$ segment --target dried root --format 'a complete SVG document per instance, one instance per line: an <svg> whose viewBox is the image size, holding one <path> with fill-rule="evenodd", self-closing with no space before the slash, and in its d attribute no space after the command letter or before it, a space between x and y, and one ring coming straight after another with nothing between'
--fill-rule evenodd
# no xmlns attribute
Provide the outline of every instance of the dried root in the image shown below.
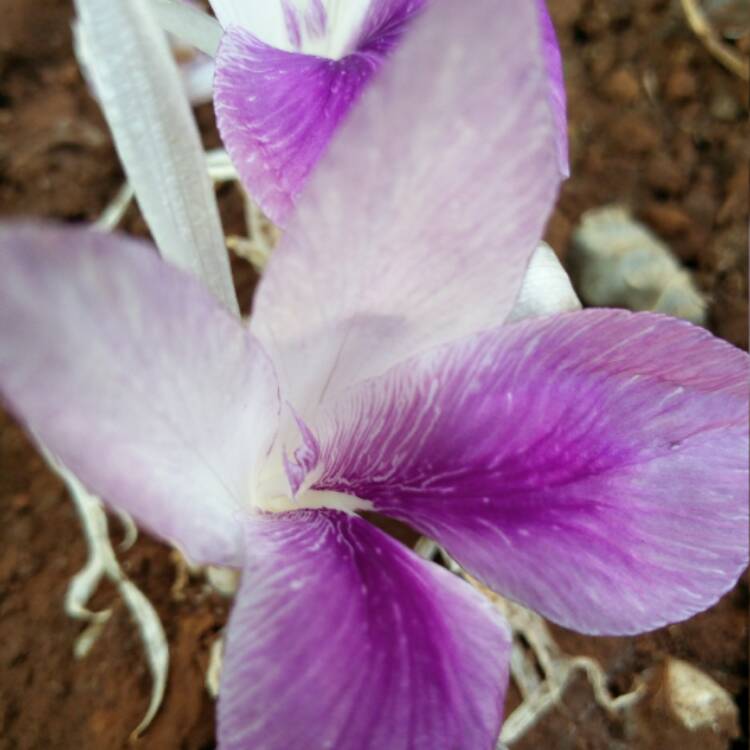
<svg viewBox="0 0 750 750"><path fill-rule="evenodd" d="M221 672L223 664L224 652L224 634L220 633L211 645L209 656L209 663L206 672L205 681L206 689L213 699L218 698Z"/></svg>
<svg viewBox="0 0 750 750"><path fill-rule="evenodd" d="M725 42L710 22L701 8L697 0L681 0L683 11L692 30L712 55L717 60L727 69L745 81L750 81L750 61L742 56L740 52Z"/></svg>
<svg viewBox="0 0 750 750"><path fill-rule="evenodd" d="M279 231L264 215L260 209L243 191L247 237L227 236L227 247L240 257L250 262L258 273L262 273L272 250L278 241L280 235ZM95 223L96 227L104 231L114 231L122 220L129 207L134 195L132 187L126 181ZM223 149L214 149L206 153L206 161L208 173L214 184L239 180L238 175L227 154Z"/></svg>
<svg viewBox="0 0 750 750"><path fill-rule="evenodd" d="M88 625L78 638L74 646L74 654L79 660L88 654L111 615L111 610L92 611L87 604L102 579L106 577L115 585L138 629L147 659L152 679L151 698L145 715L132 734L132 739L140 736L153 720L163 700L169 667L169 656L167 640L157 613L143 593L126 577L115 556L109 537L107 520L101 501L87 491L76 477L55 457L45 451L49 464L64 481L76 506L88 548L88 559L86 565L70 582L65 599L65 611L72 618L88 622Z"/></svg>
<svg viewBox="0 0 750 750"><path fill-rule="evenodd" d="M572 677L581 671L586 674L598 704L611 715L617 715L636 704L645 695L645 685L638 685L632 692L613 698L607 687L607 676L599 663L588 657L571 657L563 653L553 638L543 618L527 609L496 594L470 576L443 551L443 558L451 571L463 578L480 591L499 609L511 627L514 636L510 662L511 675L521 694L523 701L504 722L498 750L511 746L518 741L530 730L553 708L559 704Z"/></svg>

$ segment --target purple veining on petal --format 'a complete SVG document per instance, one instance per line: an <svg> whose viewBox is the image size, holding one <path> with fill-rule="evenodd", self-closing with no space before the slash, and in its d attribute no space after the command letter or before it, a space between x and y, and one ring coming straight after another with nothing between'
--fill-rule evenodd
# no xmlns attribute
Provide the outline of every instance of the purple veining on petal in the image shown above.
<svg viewBox="0 0 750 750"><path fill-rule="evenodd" d="M218 709L218 734L221 750L321 748L340 750L492 750L499 732L508 673L510 634L494 608L475 590L437 565L428 563L359 517L328 511L303 511L259 516L248 519L246 544L249 554L227 632L226 651Z"/></svg>
<svg viewBox="0 0 750 750"><path fill-rule="evenodd" d="M264 43L242 28L230 27L224 36L217 58L215 86L215 108L222 139L248 191L273 221L282 225L310 171L322 154L338 124L346 114L420 5L412 1L404 13L400 3L395 4L398 15L379 18L380 25L370 24L368 37L361 39L361 48L339 60L334 60L276 49ZM285 3L284 9L295 47L301 43L297 14Z"/></svg>
<svg viewBox="0 0 750 750"><path fill-rule="evenodd" d="M371 2L360 33L352 43L352 47L359 51L375 51L380 54L386 54L398 43L407 25L422 9L431 0L378 0Z"/></svg>
<svg viewBox="0 0 750 750"><path fill-rule="evenodd" d="M377 61L371 56L352 55L339 62L275 49L264 44L241 29L233 28L225 34L217 59L217 74L215 80L215 104L217 120L224 144L249 192L273 221L282 224L310 170L318 160L340 120L345 114L374 70Z"/></svg>
<svg viewBox="0 0 750 750"><path fill-rule="evenodd" d="M297 10L292 6L289 0L281 0L284 18L288 37L293 47L299 50L302 44L302 35L300 27L300 21L297 14Z"/></svg>
<svg viewBox="0 0 750 750"><path fill-rule="evenodd" d="M619 311L585 311L514 324L441 347L355 389L332 409L330 421L317 430L323 449L323 473L315 488L348 493L373 502L378 511L401 519L444 544L460 563L494 589L520 601L565 626L596 633L629 633L653 628L703 610L732 586L747 563L748 356L700 329L670 318Z"/></svg>
<svg viewBox="0 0 750 750"><path fill-rule="evenodd" d="M294 450L293 459L290 459L286 451L283 455L283 463L292 492L293 496L295 496L309 474L318 466L320 459L320 446L317 439L308 426L289 405L293 417L302 440L301 445Z"/></svg>
<svg viewBox="0 0 750 750"><path fill-rule="evenodd" d="M309 35L316 37L323 36L327 30L327 15L325 7L322 0L311 0L306 17L306 26Z"/></svg>
<svg viewBox="0 0 750 750"><path fill-rule="evenodd" d="M567 177L570 169L568 151L566 96L563 69L563 63L557 39L556 32L548 11L545 0L536 0L541 23L542 39L542 48L547 67L549 82L549 99L557 126L558 152L560 167L562 174Z"/></svg>

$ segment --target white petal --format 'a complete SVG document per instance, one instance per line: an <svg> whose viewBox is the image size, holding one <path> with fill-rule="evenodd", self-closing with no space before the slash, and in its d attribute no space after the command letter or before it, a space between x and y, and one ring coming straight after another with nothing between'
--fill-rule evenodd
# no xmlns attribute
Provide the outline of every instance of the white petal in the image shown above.
<svg viewBox="0 0 750 750"><path fill-rule="evenodd" d="M387 12L388 3L381 0L266 0L259 2L248 2L244 0L209 0L223 27L240 26L265 43L282 50L297 51L338 60L350 52L369 13Z"/></svg>
<svg viewBox="0 0 750 750"><path fill-rule="evenodd" d="M238 310L216 202L212 186L205 169L205 160L197 128L176 66L163 33L144 0L75 0L80 20L78 32L101 103L124 168L161 253L167 260L199 277L231 311Z"/></svg>
<svg viewBox="0 0 750 750"><path fill-rule="evenodd" d="M526 318L539 317L581 309L581 304L573 288L569 277L551 247L542 241L533 254L522 283L518 298L508 318L509 322Z"/></svg>

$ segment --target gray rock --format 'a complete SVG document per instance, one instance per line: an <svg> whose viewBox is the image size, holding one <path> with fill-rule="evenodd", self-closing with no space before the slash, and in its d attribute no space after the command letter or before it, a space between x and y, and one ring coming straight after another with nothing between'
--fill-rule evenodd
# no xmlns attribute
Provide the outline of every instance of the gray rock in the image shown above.
<svg viewBox="0 0 750 750"><path fill-rule="evenodd" d="M620 307L636 311L654 311L684 319L702 326L706 320L706 303L689 274L674 257L669 247L643 225L634 219L626 208L619 206L608 206L588 211L582 218L581 224L574 234L569 259L571 275L584 304L600 307Z"/></svg>

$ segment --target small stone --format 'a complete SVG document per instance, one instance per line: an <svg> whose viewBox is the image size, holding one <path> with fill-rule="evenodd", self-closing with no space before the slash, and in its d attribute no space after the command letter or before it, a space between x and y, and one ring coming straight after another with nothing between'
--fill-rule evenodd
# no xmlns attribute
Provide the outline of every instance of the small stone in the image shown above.
<svg viewBox="0 0 750 750"><path fill-rule="evenodd" d="M671 194L678 194L684 191L688 182L688 174L668 156L658 151L652 156L647 165L646 178L650 186L655 190Z"/></svg>
<svg viewBox="0 0 750 750"><path fill-rule="evenodd" d="M28 493L19 493L11 497L11 502L13 509L19 511L26 510L30 505L30 499Z"/></svg>
<svg viewBox="0 0 750 750"><path fill-rule="evenodd" d="M604 90L608 97L614 101L624 103L631 103L637 100L640 94L640 84L634 73L626 68L617 68L607 79L605 83Z"/></svg>
<svg viewBox="0 0 750 750"><path fill-rule="evenodd" d="M717 119L724 122L736 122L741 113L741 106L737 99L728 92L724 90L719 90L714 93L710 103L710 111L712 116Z"/></svg>
<svg viewBox="0 0 750 750"><path fill-rule="evenodd" d="M725 750L734 738L739 737L739 719L737 706L729 693L709 676L690 664L679 659L670 659L659 669L653 670L648 678L646 698L637 706L635 718L636 731L639 735L640 747L657 748L678 747L682 750Z"/></svg>
<svg viewBox="0 0 750 750"><path fill-rule="evenodd" d="M647 118L636 113L624 113L621 117L613 122L611 133L613 140L624 153L638 155L650 152L658 148L661 142L661 136L659 130L652 125Z"/></svg>
<svg viewBox="0 0 750 750"><path fill-rule="evenodd" d="M668 100L675 102L679 102L688 100L696 96L697 88L695 79L688 69L680 68L672 72L667 81L665 88L665 94Z"/></svg>
<svg viewBox="0 0 750 750"><path fill-rule="evenodd" d="M642 213L643 219L663 237L677 237L683 235L691 228L692 220L679 206L673 203L664 203L652 202L646 206Z"/></svg>
<svg viewBox="0 0 750 750"><path fill-rule="evenodd" d="M618 206L608 206L587 212L573 235L568 261L573 281L583 301L590 305L604 307L621 307L635 311L656 311L703 325L706 318L706 303L697 290L688 271L681 266L670 249L644 226L635 220L625 208Z"/></svg>

